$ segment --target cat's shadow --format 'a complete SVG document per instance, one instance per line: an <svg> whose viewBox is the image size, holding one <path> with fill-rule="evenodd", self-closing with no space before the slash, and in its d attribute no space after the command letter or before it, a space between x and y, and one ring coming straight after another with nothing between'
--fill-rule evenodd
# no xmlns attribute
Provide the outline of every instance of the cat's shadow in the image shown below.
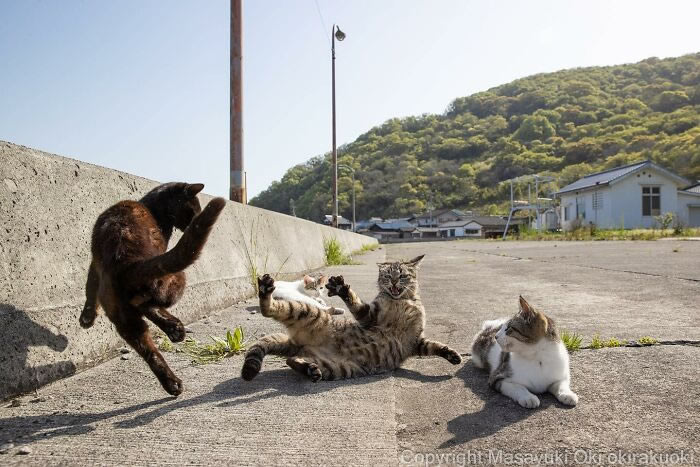
<svg viewBox="0 0 700 467"><path fill-rule="evenodd" d="M70 360L58 360L52 363L38 364L29 358L32 347L44 347L55 353L59 354L66 350L69 342L66 336L34 321L27 312L9 303L0 303L0 330L2 330L2 340L0 344L0 371L7 371L9 376L3 375L0 382L0 399L16 394L33 390L53 380L75 373L76 365Z"/></svg>
<svg viewBox="0 0 700 467"><path fill-rule="evenodd" d="M490 436L509 426L521 422L541 410L545 410L551 406L566 407L556 401L552 395L548 394L538 395L541 404L539 408L533 409L527 409L522 407L516 402L489 387L488 382L488 376L484 370L477 368L470 359L456 374L474 394L482 400L484 404L480 411L463 414L449 421L446 426L453 437L441 444L439 448L447 448L462 444L473 440Z"/></svg>
<svg viewBox="0 0 700 467"><path fill-rule="evenodd" d="M122 428L133 428L149 424L156 419L173 411L198 405L210 403L215 407L220 408L233 407L281 396L296 397L323 393L349 386L369 384L392 377L404 378L428 383L441 381L451 378L452 375L433 376L423 375L412 370L400 369L391 372L378 375L335 381L323 381L314 383L290 369L277 369L263 370L253 381L246 381L239 377L228 380L218 384L208 393L188 399L177 400L170 404L156 408L148 412L140 414L133 418L115 423L115 427Z"/></svg>

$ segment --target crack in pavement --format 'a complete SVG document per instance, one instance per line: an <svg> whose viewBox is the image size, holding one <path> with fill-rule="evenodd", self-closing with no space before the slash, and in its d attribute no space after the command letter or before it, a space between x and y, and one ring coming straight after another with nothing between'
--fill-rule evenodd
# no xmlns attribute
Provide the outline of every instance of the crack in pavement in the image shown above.
<svg viewBox="0 0 700 467"><path fill-rule="evenodd" d="M681 346L700 347L700 340L682 340L673 340L659 341L653 344L640 344L635 341L630 342L624 345L615 346L615 347L610 346L595 348L588 346L581 347L576 350L599 350L603 348L636 348L660 346ZM460 356L465 357L471 357L471 353L467 352L459 353Z"/></svg>

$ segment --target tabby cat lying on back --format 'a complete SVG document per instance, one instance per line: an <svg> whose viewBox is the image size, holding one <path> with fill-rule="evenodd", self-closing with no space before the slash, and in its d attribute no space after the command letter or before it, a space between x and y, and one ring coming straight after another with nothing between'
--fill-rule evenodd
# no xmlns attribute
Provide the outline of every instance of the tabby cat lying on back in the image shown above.
<svg viewBox="0 0 700 467"><path fill-rule="evenodd" d="M379 263L379 293L372 303L363 303L344 281L342 276L331 277L326 285L330 296L337 295L344 301L355 320L333 319L330 314L311 304L273 299L274 281L268 274L258 279L261 314L279 321L286 326L288 332L269 335L259 340L247 351L241 377L249 381L259 373L265 354L285 356L290 367L314 381L343 379L378 373L396 369L409 357L435 355L446 359L454 365L462 361L459 354L444 344L426 339L423 335L425 322L425 311L418 292L417 270L423 256L407 262Z"/></svg>
<svg viewBox="0 0 700 467"><path fill-rule="evenodd" d="M569 358L567 350L558 334L553 321L549 317L530 306L524 298L519 298L520 311L512 318L484 322L481 332L475 337L472 346L472 360L477 367L489 370L489 385L526 408L537 408L540 404L540 399L535 395L549 391L563 404L574 406L578 403L578 397L570 388Z"/></svg>
<svg viewBox="0 0 700 467"><path fill-rule="evenodd" d="M154 188L139 201L122 201L109 208L99 216L93 229L91 246L92 258L86 285L86 302L80 317L80 325L87 329L93 325L100 305L123 339L141 355L169 394L178 396L183 389L181 380L174 375L152 340L144 316L150 320L166 333L174 343L186 338L183 323L166 310L182 297L186 283L184 270L198 258L213 226L227 202L222 198L214 198L202 211L196 195L204 188L203 184L168 183ZM185 232L174 248L166 253L167 245L175 227Z"/></svg>

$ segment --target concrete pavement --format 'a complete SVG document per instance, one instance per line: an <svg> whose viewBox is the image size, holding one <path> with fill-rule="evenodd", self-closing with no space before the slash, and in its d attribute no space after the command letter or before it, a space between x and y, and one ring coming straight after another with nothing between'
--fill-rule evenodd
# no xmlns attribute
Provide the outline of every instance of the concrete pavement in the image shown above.
<svg viewBox="0 0 700 467"><path fill-rule="evenodd" d="M567 409L547 395L538 410L526 410L487 387L486 376L468 362L456 367L438 358L413 359L393 374L341 382L310 383L287 368L281 358L267 358L262 373L250 384L240 380L241 355L214 364L194 367L183 354L169 353L165 356L185 383L185 392L178 400L167 397L140 358L114 359L23 397L21 406L0 408L0 445L12 443L0 458L1 464L217 464L423 464L512 463L515 455L551 456L552 460L611 464L611 453L627 460L645 453L675 455L681 464L700 463L700 387L699 346L691 344L578 351L572 355L572 389L580 395L579 406ZM700 242L606 242L582 243L461 241L383 246L381 250L357 258L363 265L328 268L331 274L341 274L362 297L370 299L376 291L376 261L427 253L419 278L427 315L427 336L444 341L465 354L482 320L515 313L518 293L555 318L559 326L584 335L584 345L595 334L633 340L646 335L667 341L700 340L698 301L700 294ZM256 302L248 300L190 325L200 342L241 324L250 336L277 331L279 325L253 312ZM518 458L547 464L549 457Z"/></svg>

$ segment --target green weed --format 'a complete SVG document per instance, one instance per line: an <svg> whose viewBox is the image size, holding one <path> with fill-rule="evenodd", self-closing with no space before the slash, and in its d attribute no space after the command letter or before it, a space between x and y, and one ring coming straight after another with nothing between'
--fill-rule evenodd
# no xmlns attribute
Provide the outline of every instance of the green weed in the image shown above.
<svg viewBox="0 0 700 467"><path fill-rule="evenodd" d="M570 353L579 350L581 347L583 337L579 334L563 330L561 334L561 338L566 348Z"/></svg>
<svg viewBox="0 0 700 467"><path fill-rule="evenodd" d="M173 352L175 351L175 347L172 342L166 335L162 335L160 339L160 341L158 345L158 349L164 352Z"/></svg>
<svg viewBox="0 0 700 467"><path fill-rule="evenodd" d="M591 343L589 347L591 349L596 349L617 347L621 347L626 345L628 341L618 339L614 337L609 338L608 340L604 340L600 338L600 337L597 333L592 339Z"/></svg>
<svg viewBox="0 0 700 467"><path fill-rule="evenodd" d="M379 244L377 243L372 243L368 244L364 244L360 249L353 252L354 255L359 255L374 251L379 248Z"/></svg>
<svg viewBox="0 0 700 467"><path fill-rule="evenodd" d="M638 339L637 342L642 345L654 345L658 343L658 340L652 337L648 336L643 336Z"/></svg>
<svg viewBox="0 0 700 467"><path fill-rule="evenodd" d="M600 338L598 334L597 334L593 336L591 343L589 347L592 349L599 349L604 347L604 343Z"/></svg>
<svg viewBox="0 0 700 467"><path fill-rule="evenodd" d="M234 329L233 334L229 329L224 339L219 338L214 336L210 336L213 342L209 344L202 344L191 338L186 338L182 346L185 353L192 358L193 363L198 364L204 364L213 363L241 352L245 350L245 344L243 328L239 326Z"/></svg>
<svg viewBox="0 0 700 467"><path fill-rule="evenodd" d="M328 238L323 241L324 246L325 260L327 266L340 265L348 265L353 264L352 258L343 252L340 242L335 238Z"/></svg>

